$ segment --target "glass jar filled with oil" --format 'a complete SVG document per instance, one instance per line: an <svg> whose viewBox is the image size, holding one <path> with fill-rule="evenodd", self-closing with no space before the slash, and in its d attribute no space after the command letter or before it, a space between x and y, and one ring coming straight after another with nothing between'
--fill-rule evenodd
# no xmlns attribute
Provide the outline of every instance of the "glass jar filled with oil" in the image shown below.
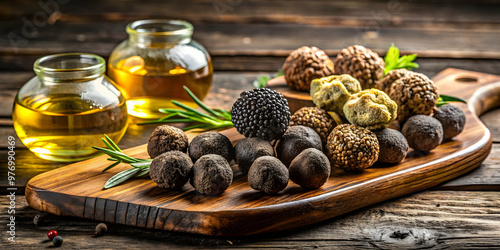
<svg viewBox="0 0 500 250"><path fill-rule="evenodd" d="M90 147L104 144L101 140L104 134L108 135L113 141L118 142L124 134L128 125L127 109L124 96L121 92L104 74L106 65L104 58L91 54L69 53L48 56L38 59L33 66L37 75L25 84L19 91L16 97L12 115L15 130L19 138L27 148L41 158L56 161L76 161L86 159L95 155L99 152Z"/></svg>
<svg viewBox="0 0 500 250"><path fill-rule="evenodd" d="M126 28L129 38L118 45L111 54L108 63L108 74L124 91L126 97L129 114L136 117L150 119L155 119L165 116L157 109L174 107L170 100L177 100L193 107L197 106L182 88L186 85L198 98L203 99L208 93L212 83L213 68L210 56L203 46L192 39L193 27L190 23L179 20L141 20L130 23Z"/></svg>

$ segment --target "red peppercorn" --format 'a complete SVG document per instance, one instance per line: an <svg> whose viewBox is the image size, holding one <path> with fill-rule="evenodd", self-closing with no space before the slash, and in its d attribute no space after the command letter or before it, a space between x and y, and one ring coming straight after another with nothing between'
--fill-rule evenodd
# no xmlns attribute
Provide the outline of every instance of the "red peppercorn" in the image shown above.
<svg viewBox="0 0 500 250"><path fill-rule="evenodd" d="M58 234L57 231L53 230L52 230L47 233L47 237L51 240L55 237L59 235Z"/></svg>

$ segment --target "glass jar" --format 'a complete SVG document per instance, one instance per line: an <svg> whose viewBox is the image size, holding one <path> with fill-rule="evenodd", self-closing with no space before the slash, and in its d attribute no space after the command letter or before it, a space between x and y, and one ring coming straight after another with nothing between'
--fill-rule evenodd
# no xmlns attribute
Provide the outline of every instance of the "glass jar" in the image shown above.
<svg viewBox="0 0 500 250"><path fill-rule="evenodd" d="M126 29L129 39L122 42L113 50L108 61L108 76L121 86L126 97L129 114L136 117L156 119L166 115L158 112L159 108L172 108L171 100L178 100L190 106L196 107L182 87L187 86L198 98L203 99L208 93L212 83L213 68L210 56L203 46L191 39L193 27L189 22L178 20L141 20L130 23Z"/></svg>
<svg viewBox="0 0 500 250"><path fill-rule="evenodd" d="M66 54L57 54L43 57L34 62L34 70L37 76L28 81L19 91L15 99L12 117L16 133L26 147L41 158L56 161L76 161L86 159L99 153L90 147L103 145L101 139L104 133L117 143L124 134L128 124L127 110L124 97L119 90L104 74L106 65L103 58L92 54L68 53Z"/></svg>

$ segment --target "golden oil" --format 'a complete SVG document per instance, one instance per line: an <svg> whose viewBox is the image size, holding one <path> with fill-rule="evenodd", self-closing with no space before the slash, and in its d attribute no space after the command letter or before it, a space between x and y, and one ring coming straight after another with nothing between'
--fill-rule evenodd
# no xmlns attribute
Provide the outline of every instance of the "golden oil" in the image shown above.
<svg viewBox="0 0 500 250"><path fill-rule="evenodd" d="M105 133L115 141L119 141L127 129L127 115L125 101L110 107L100 107L98 103L83 99L77 94L54 94L49 96L39 94L26 97L21 100L16 99L13 112L14 129L25 146L38 156L44 159L56 161L76 161L86 159L99 153L90 146L104 146L101 139Z"/></svg>
<svg viewBox="0 0 500 250"><path fill-rule="evenodd" d="M176 100L193 107L197 106L187 94L182 86L187 86L198 98L203 99L208 93L211 87L213 70L210 58L205 66L195 71L190 71L179 66L175 66L171 68L165 68L165 66L147 66L142 58L138 56L133 56L126 59L120 60L116 65L108 64L108 76L116 82L121 88L127 101L127 105L129 114L136 117L150 119L157 119L166 116L157 109L164 108L170 108L174 107L170 100Z"/></svg>

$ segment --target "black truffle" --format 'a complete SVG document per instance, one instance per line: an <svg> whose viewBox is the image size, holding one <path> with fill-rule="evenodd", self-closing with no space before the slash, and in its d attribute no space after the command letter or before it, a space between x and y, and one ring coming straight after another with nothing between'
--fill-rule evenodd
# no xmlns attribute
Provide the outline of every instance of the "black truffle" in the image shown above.
<svg viewBox="0 0 500 250"><path fill-rule="evenodd" d="M184 132L180 129L172 126L163 125L156 127L149 139L147 147L148 153L151 158L154 158L168 151L176 150L186 152L188 147L188 139Z"/></svg>
<svg viewBox="0 0 500 250"><path fill-rule="evenodd" d="M196 161L192 169L191 179L190 183L196 190L202 194L211 195L217 195L223 192L231 185L233 178L233 172L229 164L226 159L219 155L215 154L209 154L201 157Z"/></svg>
<svg viewBox="0 0 500 250"><path fill-rule="evenodd" d="M244 138L237 143L235 147L235 158L240 170L244 173L248 173L248 171L254 161L258 158L262 156L274 156L274 150L270 142L259 138Z"/></svg>
<svg viewBox="0 0 500 250"><path fill-rule="evenodd" d="M232 107L231 113L232 121L237 131L246 137L258 137L270 141L278 138L285 132L290 120L290 113L287 100L279 92L265 88L243 91Z"/></svg>
<svg viewBox="0 0 500 250"><path fill-rule="evenodd" d="M436 119L432 117L425 115L415 115L410 117L403 127L402 132L408 142L410 147L417 150L424 151L429 151L439 146L443 139L443 129L441 123Z"/></svg>
<svg viewBox="0 0 500 250"><path fill-rule="evenodd" d="M449 104L440 107L435 111L434 116L442 125L444 133L444 140L450 139L456 136L461 133L465 126L466 118L464 112L457 106Z"/></svg>
<svg viewBox="0 0 500 250"><path fill-rule="evenodd" d="M387 128L378 131L374 131L377 137L379 144L379 149L380 147L378 161L385 163L399 163L406 157L409 146L407 141L405 137L399 131L392 129Z"/></svg>
<svg viewBox="0 0 500 250"><path fill-rule="evenodd" d="M308 148L315 148L322 151L322 141L320 136L312 128L304 126L290 126L279 141L276 147L276 153L278 157L283 163L284 165L288 167L293 159L304 150Z"/></svg>
<svg viewBox="0 0 500 250"><path fill-rule="evenodd" d="M279 159L271 156L263 156L258 158L254 162L250 168L248 174L248 182L251 187L256 190L269 194L275 194L286 188L289 178L289 174L288 170Z"/></svg>
<svg viewBox="0 0 500 250"><path fill-rule="evenodd" d="M190 174L193 164L191 160L185 153L178 151L170 151L162 154L154 158L150 166L150 171L149 175L154 182L158 184L159 187L164 188L173 189L177 189L183 186L189 179Z"/></svg>
<svg viewBox="0 0 500 250"><path fill-rule="evenodd" d="M224 135L220 133L216 132L206 132L201 134L194 137L189 146L189 155L194 163L195 162L204 155L211 154L215 154L220 155L225 158L227 162L231 162L234 157L234 149L230 140Z"/></svg>
<svg viewBox="0 0 500 250"><path fill-rule="evenodd" d="M327 156L321 151L314 148L308 148L301 152L298 156L294 158L290 165L289 170L290 179L302 187L305 188L315 189L320 187L327 181L331 171L330 163Z"/></svg>

